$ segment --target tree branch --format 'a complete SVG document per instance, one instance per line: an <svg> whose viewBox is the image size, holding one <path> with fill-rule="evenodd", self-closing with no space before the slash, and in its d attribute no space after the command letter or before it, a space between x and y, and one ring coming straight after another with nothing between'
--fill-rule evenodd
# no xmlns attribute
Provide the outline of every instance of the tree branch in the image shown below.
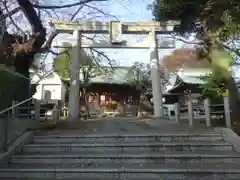
<svg viewBox="0 0 240 180"><path fill-rule="evenodd" d="M50 49L46 52L48 52L54 55L58 56L62 54L68 53L68 50L60 52L60 53L54 51Z"/></svg>
<svg viewBox="0 0 240 180"><path fill-rule="evenodd" d="M174 39L182 42L188 44L198 45L202 45L205 43L201 41L199 42L194 41L190 41L180 38L177 37L173 34L171 34L171 35Z"/></svg>
<svg viewBox="0 0 240 180"><path fill-rule="evenodd" d="M6 18L11 17L12 16L20 11L21 11L21 7L18 7L9 12L6 12L8 13L3 15L5 19ZM7 11L8 11L8 10L7 9Z"/></svg>
<svg viewBox="0 0 240 180"><path fill-rule="evenodd" d="M51 5L53 6L49 5L50 6L46 5L41 5L33 4L34 9L35 8L46 9L57 9L68 8L76 6L85 4L90 2L94 2L98 1L96 2L104 1L108 1L106 0L82 0L82 1L74 3L63 5Z"/></svg>
<svg viewBox="0 0 240 180"><path fill-rule="evenodd" d="M105 54L104 53L93 48L91 48L91 51L95 52L99 55L103 57L108 60L110 66L113 67L112 62L112 60Z"/></svg>
<svg viewBox="0 0 240 180"><path fill-rule="evenodd" d="M97 11L98 12L106 16L110 16L118 20L120 19L117 17L117 16L106 13L103 11L97 8L87 4L83 5Z"/></svg>
<svg viewBox="0 0 240 180"><path fill-rule="evenodd" d="M64 53L65 52L58 53L51 50L50 51L51 45L54 39L58 34L56 30L55 31L54 26L52 26L53 29L49 37L48 38L48 39L44 44L42 48L40 50L41 53L43 53L47 51L48 51L53 54L55 55L59 55ZM82 4L72 16L70 19L71 20L73 20L77 15L83 7L83 6ZM51 24L50 25L51 27Z"/></svg>
<svg viewBox="0 0 240 180"><path fill-rule="evenodd" d="M46 31L41 21L33 7L29 0L17 0L18 3L22 10L29 22L32 28L33 34L37 35L34 39L34 41L32 45L32 49L40 49L44 43L45 41L46 35Z"/></svg>
<svg viewBox="0 0 240 180"><path fill-rule="evenodd" d="M21 28L17 25L13 19L12 15L14 14L11 14L12 10L11 13L8 9L6 0L5 2L4 0L3 4L7 13L7 14L3 16L7 16L10 20L10 21L17 30L22 33L23 36L25 34ZM22 9L19 7L15 9L19 10L18 11Z"/></svg>
<svg viewBox="0 0 240 180"><path fill-rule="evenodd" d="M220 45L222 46L226 49L234 53L239 57L240 57L240 49L238 49L232 48L226 45L222 44Z"/></svg>
<svg viewBox="0 0 240 180"><path fill-rule="evenodd" d="M74 19L77 15L83 8L85 6L82 5L80 6L79 7L76 11L72 16L70 19L71 21L74 20Z"/></svg>
<svg viewBox="0 0 240 180"><path fill-rule="evenodd" d="M41 53L43 53L50 50L51 46L52 43L54 39L58 34L55 30L49 35L49 36L47 41L46 41L40 50Z"/></svg>

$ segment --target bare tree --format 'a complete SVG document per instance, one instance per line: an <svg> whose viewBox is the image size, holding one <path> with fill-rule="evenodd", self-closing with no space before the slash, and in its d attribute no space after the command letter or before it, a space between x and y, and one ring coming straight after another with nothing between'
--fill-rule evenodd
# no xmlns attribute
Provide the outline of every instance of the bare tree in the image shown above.
<svg viewBox="0 0 240 180"><path fill-rule="evenodd" d="M29 69L33 61L36 54L53 52L51 49L51 45L55 37L58 35L54 28L49 31L46 30L46 21L49 21L49 18L52 18L64 20L72 20L87 19L91 17L99 18L99 16L112 16L96 6L96 3L106 2L108 0L87 0L75 1L64 4L61 4L56 1L48 1L44 2L36 0L0 0L0 16L1 20L0 37L0 63L13 68L17 72L28 78L29 78ZM29 97L29 82L24 80L18 81L18 85L15 89L15 94L13 98L16 100L21 101ZM109 58L103 53L95 50L96 53L105 58ZM84 16L79 16L80 12L86 12Z"/></svg>

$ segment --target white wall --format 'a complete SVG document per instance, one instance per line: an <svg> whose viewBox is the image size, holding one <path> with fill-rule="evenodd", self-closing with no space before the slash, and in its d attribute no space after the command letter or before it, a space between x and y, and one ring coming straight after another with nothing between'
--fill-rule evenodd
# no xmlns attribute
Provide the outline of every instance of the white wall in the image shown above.
<svg viewBox="0 0 240 180"><path fill-rule="evenodd" d="M40 77L36 74L35 74L31 76L31 84L33 84L37 83L40 79Z"/></svg>
<svg viewBox="0 0 240 180"><path fill-rule="evenodd" d="M50 100L59 100L64 101L65 96L65 92L66 92L65 88L59 76L55 73L51 72L44 78L40 80L39 76L37 75L33 75L32 78L32 83L34 83L38 82L37 90L35 94L34 93L33 98L41 100L42 99L44 99L44 95L45 91L49 91L51 96L50 95Z"/></svg>

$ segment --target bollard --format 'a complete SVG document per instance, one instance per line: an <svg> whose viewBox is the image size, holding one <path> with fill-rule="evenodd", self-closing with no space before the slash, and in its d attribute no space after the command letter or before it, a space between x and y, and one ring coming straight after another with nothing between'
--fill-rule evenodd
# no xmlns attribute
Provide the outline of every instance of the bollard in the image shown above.
<svg viewBox="0 0 240 180"><path fill-rule="evenodd" d="M49 129L55 128L56 126L57 121L60 119L60 111L57 107L56 104L52 110L52 116L51 118L47 118L44 124L44 128Z"/></svg>
<svg viewBox="0 0 240 180"><path fill-rule="evenodd" d="M223 97L224 101L224 111L225 115L226 125L227 128L231 128L231 121L230 110L229 97Z"/></svg>
<svg viewBox="0 0 240 180"><path fill-rule="evenodd" d="M59 109L55 106L53 110L52 111L52 124L56 124L56 123L60 118L60 113Z"/></svg>
<svg viewBox="0 0 240 180"><path fill-rule="evenodd" d="M52 112L52 120L54 123L58 121L59 119L59 110L57 109L53 109Z"/></svg>
<svg viewBox="0 0 240 180"><path fill-rule="evenodd" d="M210 111L210 103L209 99L204 99L204 106L205 114L206 126L209 127L211 126Z"/></svg>
<svg viewBox="0 0 240 180"><path fill-rule="evenodd" d="M180 108L179 103L175 103L175 113L176 123L179 123L180 119Z"/></svg>
<svg viewBox="0 0 240 180"><path fill-rule="evenodd" d="M189 128L192 128L193 126L193 121L194 117L193 116L193 111L192 102L190 99L188 102L188 116L189 124Z"/></svg>

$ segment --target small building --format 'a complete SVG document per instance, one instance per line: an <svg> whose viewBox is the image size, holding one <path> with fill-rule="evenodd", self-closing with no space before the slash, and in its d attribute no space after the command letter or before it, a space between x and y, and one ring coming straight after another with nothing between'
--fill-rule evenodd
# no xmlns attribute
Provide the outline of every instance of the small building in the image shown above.
<svg viewBox="0 0 240 180"><path fill-rule="evenodd" d="M163 99L164 107L166 115L171 116L174 114L175 105L173 104L178 103L182 106L186 106L189 98L191 97L192 101L193 102L195 106L202 105L201 96L201 90L199 86L205 82L200 79L200 77L210 73L210 69L206 68L186 68L184 69L180 69L177 73L173 73L170 77L169 82L169 84L164 87L163 92ZM152 90L149 90L146 95L148 96L148 99L152 98Z"/></svg>
<svg viewBox="0 0 240 180"><path fill-rule="evenodd" d="M33 98L40 100L44 100L45 98L49 99L48 103L52 104L53 103L62 103L65 101L65 97L66 89L60 77L54 72L50 72L43 74L45 73L41 72L31 71L31 84L36 86L36 91L34 95L33 94Z"/></svg>
<svg viewBox="0 0 240 180"><path fill-rule="evenodd" d="M95 112L103 113L120 114L124 116L135 116L137 113L137 107L140 96L141 89L136 87L135 81L137 76L139 81L141 78L141 72L137 73L132 71L131 67L105 67L109 69L109 73L104 74L90 78L87 87L85 87L86 93L85 100L88 104L90 112L94 113ZM80 73L80 85L83 80L82 73ZM80 87L81 90L81 84Z"/></svg>
<svg viewBox="0 0 240 180"><path fill-rule="evenodd" d="M165 102L167 104L173 104L177 102L181 104L182 105L186 105L187 102L189 97L189 94L191 94L191 99L193 99L193 103L197 104L201 103L199 102L199 98L201 95L201 90L199 86L205 82L200 79L200 77L210 73L210 69L206 68L187 68L185 69L180 69L176 74L175 81L172 85L167 87L164 92Z"/></svg>
<svg viewBox="0 0 240 180"><path fill-rule="evenodd" d="M201 90L198 86L204 83L200 78L200 77L210 73L210 69L206 68L185 68L187 69L182 69L178 71L178 72L171 75L169 81L170 83L164 87L163 92L163 100L165 104L173 104L177 102L184 104L187 102L187 94L191 93L191 97L196 97L196 98L200 96ZM152 90L148 90L147 94L151 99L152 97Z"/></svg>

